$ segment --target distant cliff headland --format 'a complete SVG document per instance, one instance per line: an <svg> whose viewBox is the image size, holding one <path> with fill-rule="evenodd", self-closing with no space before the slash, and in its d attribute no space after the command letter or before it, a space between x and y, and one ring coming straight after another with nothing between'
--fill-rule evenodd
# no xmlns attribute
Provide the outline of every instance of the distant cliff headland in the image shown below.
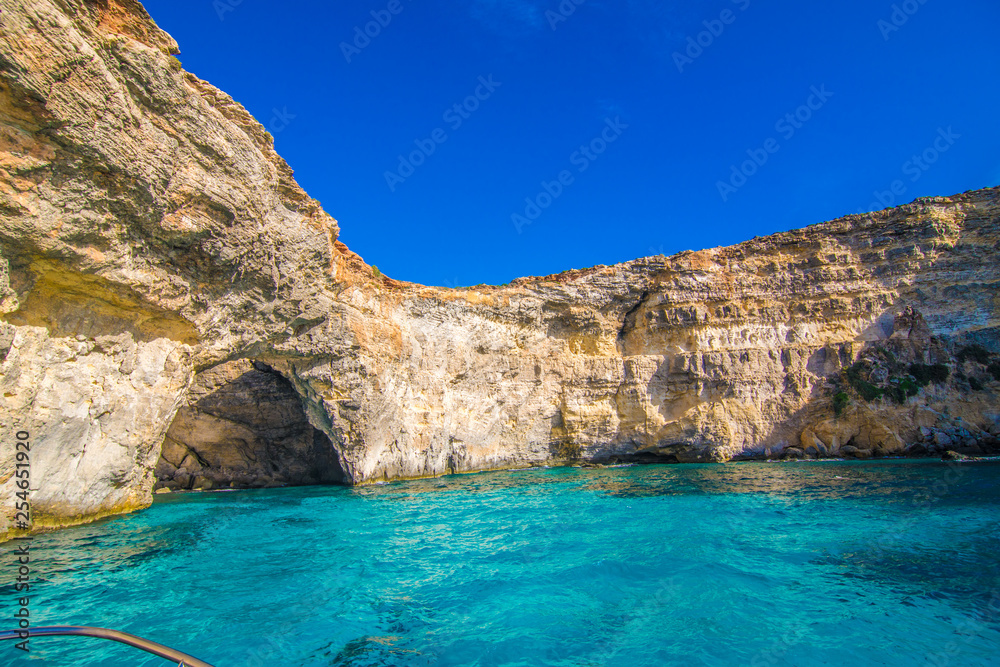
<svg viewBox="0 0 1000 667"><path fill-rule="evenodd" d="M703 462L753 458L798 458L997 453L1000 373L1000 188L926 199L890 210L846 218L733 246L519 280L507 286L452 290L395 281L377 273L338 241L338 224L301 190L264 128L230 97L179 67L176 45L133 0L1 0L3 26L0 41L0 488L4 510L0 538L15 527L19 438L30 443L32 529L68 525L148 506L155 488L182 489L376 481L545 464L620 461Z"/></svg>

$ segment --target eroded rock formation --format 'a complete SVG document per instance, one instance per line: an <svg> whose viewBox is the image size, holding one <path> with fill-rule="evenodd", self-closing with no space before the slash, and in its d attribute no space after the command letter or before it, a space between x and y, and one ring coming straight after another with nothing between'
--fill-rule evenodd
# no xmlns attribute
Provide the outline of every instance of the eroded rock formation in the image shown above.
<svg viewBox="0 0 1000 667"><path fill-rule="evenodd" d="M31 432L34 526L68 524L148 505L155 482L179 488L343 481L349 483L546 463L649 456L671 461L714 461L745 457L896 454L909 444L956 438L989 448L999 411L997 378L1000 229L1000 191L992 189L924 200L884 212L847 218L734 246L516 281L507 287L449 290L397 282L375 273L337 240L338 224L299 188L262 127L233 99L178 67L175 44L133 0L0 0L0 353L0 489L5 532L14 513L14 435ZM948 366L948 379L923 382L920 367Z"/></svg>
<svg viewBox="0 0 1000 667"><path fill-rule="evenodd" d="M233 487L241 488L342 483L346 481L335 449L327 436L307 422L299 396L288 381L265 365L243 359L215 366L199 374L189 389L187 403L177 412L163 442L162 455L156 469L161 488L178 489Z"/></svg>
<svg viewBox="0 0 1000 667"><path fill-rule="evenodd" d="M3 359L0 476L6 525L13 505L13 437L19 430L31 435L34 524L58 525L147 505L162 440L196 370L225 360L242 349L292 330L312 309L327 310L322 291L308 285L327 281L337 224L300 190L263 128L229 97L180 69L170 55L178 49L135 1L2 1L0 5L0 301L9 342Z"/></svg>

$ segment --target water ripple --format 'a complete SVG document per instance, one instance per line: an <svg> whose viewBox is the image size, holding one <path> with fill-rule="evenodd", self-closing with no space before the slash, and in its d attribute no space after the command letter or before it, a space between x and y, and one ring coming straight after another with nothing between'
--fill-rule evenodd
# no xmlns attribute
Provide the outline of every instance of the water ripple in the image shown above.
<svg viewBox="0 0 1000 667"><path fill-rule="evenodd" d="M360 488L276 489L160 498L146 511L36 538L34 623L98 625L119 628L190 651L221 667L259 664L344 666L667 665L994 664L1000 640L1000 464L980 464L955 468L931 462L832 462L817 464L744 464L537 470L435 479ZM44 663L89 666L117 664L160 665L159 661L90 641L33 640L31 656Z"/></svg>

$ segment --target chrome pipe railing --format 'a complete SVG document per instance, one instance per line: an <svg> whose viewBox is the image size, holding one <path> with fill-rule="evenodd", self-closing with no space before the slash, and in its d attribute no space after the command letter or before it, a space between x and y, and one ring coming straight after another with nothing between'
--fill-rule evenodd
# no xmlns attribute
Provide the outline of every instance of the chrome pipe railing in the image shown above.
<svg viewBox="0 0 1000 667"><path fill-rule="evenodd" d="M180 667L214 667L208 663L170 648L134 635L114 630L94 627L78 626L51 626L47 627L39 627L18 631L0 631L0 641L18 639L22 640L39 637L54 636L79 636L99 638L117 642L127 645L175 662Z"/></svg>

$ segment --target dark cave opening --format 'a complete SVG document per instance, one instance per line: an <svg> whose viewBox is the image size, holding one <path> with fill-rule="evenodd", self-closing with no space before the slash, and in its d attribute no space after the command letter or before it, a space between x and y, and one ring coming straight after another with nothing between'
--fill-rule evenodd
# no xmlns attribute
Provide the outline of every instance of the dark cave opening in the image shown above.
<svg viewBox="0 0 1000 667"><path fill-rule="evenodd" d="M244 359L222 364L198 373L190 389L186 404L179 409L165 437L156 469L156 489L185 490L194 489L243 488L344 484L348 482L335 446L328 436L308 423L300 396L289 381L264 363Z"/></svg>

